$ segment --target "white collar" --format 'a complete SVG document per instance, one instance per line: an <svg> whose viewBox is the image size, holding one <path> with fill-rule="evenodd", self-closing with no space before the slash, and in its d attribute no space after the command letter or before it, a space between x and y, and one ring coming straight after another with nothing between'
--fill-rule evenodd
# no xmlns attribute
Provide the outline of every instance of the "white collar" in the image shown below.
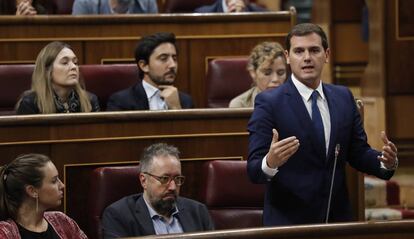
<svg viewBox="0 0 414 239"><path fill-rule="evenodd" d="M301 82L292 74L291 77L293 83L299 92L303 99L304 99L307 101L309 101L314 89L311 88L307 86ZM325 97L323 91L322 82L321 80L318 86L315 90L318 91L319 94L324 101L325 99Z"/></svg>
<svg viewBox="0 0 414 239"><path fill-rule="evenodd" d="M228 12L228 8L226 2L226 0L222 0L222 4L223 12L226 13Z"/></svg>
<svg viewBox="0 0 414 239"><path fill-rule="evenodd" d="M144 80L142 80L142 84L148 99L152 98L159 90L159 89L150 84Z"/></svg>

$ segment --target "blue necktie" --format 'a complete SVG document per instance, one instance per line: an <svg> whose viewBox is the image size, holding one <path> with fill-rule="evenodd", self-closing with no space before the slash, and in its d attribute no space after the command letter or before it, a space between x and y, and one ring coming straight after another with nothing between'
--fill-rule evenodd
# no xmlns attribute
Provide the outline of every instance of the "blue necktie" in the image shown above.
<svg viewBox="0 0 414 239"><path fill-rule="evenodd" d="M317 104L317 99L319 95L318 91L314 90L311 96L312 104L312 120L314 127L316 131L316 139L318 143L323 149L324 154L326 154L325 137L324 132L324 128L322 119L319 108Z"/></svg>

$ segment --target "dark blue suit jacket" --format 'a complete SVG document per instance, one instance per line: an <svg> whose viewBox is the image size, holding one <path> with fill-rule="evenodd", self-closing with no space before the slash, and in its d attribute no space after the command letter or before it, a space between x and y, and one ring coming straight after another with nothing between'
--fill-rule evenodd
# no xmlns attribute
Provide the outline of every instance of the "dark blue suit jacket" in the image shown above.
<svg viewBox="0 0 414 239"><path fill-rule="evenodd" d="M104 239L124 237L129 237L149 235L155 235L155 230L147 207L143 198L143 194L135 194L123 198L107 207L104 212L102 219L103 235ZM190 232L214 230L214 226L207 209L205 205L196 201L182 197L177 197L178 219L182 227L184 232Z"/></svg>
<svg viewBox="0 0 414 239"><path fill-rule="evenodd" d="M381 152L371 149L367 142L367 137L352 94L348 89L342 86L323 84L323 90L328 102L331 121L331 130L329 151L327 156L313 139L314 131L311 119L300 95L290 78L286 83L276 89L263 92L257 96L254 111L248 125L249 135L249 154L247 168L250 179L256 183L266 183L266 190L263 220L265 226L317 223L323 223L326 216L329 193L335 154L335 145L340 144L340 151L338 156L329 218L329 222L349 221L353 219L346 185L345 166L347 162L358 170L388 180L394 172L380 168L380 161L376 158ZM268 151L272 140L272 127L279 132L279 140L295 135L299 140L300 145L298 151L283 165L279 168L279 172L272 178L268 179L261 169L262 160Z"/></svg>
<svg viewBox="0 0 414 239"><path fill-rule="evenodd" d="M224 11L222 6L222 2L221 0L217 0L214 4L210 5L202 6L194 10L195 13L223 13ZM256 12L267 11L267 9L265 9L256 5L257 4L249 3L246 7L245 13L246 12Z"/></svg>
<svg viewBox="0 0 414 239"><path fill-rule="evenodd" d="M149 110L149 105L148 98L146 94L141 81L138 81L135 85L123 90L117 92L111 95L108 100L106 110L109 111L138 110ZM183 109L193 108L193 103L191 97L187 94L179 92L179 96L181 105Z"/></svg>

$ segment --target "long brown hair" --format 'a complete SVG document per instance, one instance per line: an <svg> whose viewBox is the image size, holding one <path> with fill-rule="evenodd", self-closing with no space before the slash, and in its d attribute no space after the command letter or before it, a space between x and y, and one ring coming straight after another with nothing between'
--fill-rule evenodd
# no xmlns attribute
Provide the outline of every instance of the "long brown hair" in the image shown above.
<svg viewBox="0 0 414 239"><path fill-rule="evenodd" d="M43 179L45 175L41 169L50 161L49 157L41 154L27 154L19 156L14 160L8 164L4 165L0 170L0 220L4 220L11 219L16 220L18 210L26 196L25 186L31 185L37 188L41 187Z"/></svg>
<svg viewBox="0 0 414 239"><path fill-rule="evenodd" d="M25 93L26 94L33 92L36 94L37 105L39 109L40 113L46 114L51 113L57 113L53 95L52 78L53 64L58 54L65 48L72 49L68 44L62 42L54 41L45 46L40 52L37 57L34 70L32 77L32 81L31 90ZM80 78L74 89L79 97L81 109L82 112L91 112L92 107L89 98L88 93L85 91ZM18 103L16 109L20 105L21 98Z"/></svg>

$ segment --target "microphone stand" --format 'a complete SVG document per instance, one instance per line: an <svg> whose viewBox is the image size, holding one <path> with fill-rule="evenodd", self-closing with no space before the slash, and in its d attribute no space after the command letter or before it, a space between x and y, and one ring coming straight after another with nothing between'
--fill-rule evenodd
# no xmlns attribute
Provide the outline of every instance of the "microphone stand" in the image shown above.
<svg viewBox="0 0 414 239"><path fill-rule="evenodd" d="M335 148L335 152L334 163L332 175L331 180L329 195L328 202L326 217L325 223L328 223L329 216L331 204L332 196L333 187L335 175L337 160L339 154L340 148L340 144L336 144Z"/></svg>

